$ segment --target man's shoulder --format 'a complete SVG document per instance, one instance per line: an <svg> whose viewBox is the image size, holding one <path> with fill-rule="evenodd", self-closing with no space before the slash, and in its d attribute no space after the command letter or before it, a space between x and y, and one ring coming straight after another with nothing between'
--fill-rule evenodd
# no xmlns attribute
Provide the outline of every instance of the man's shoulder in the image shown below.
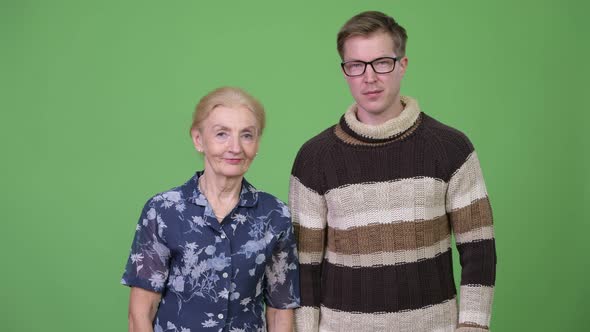
<svg viewBox="0 0 590 332"><path fill-rule="evenodd" d="M423 125L428 138L435 140L443 146L448 147L452 147L464 150L469 153L473 150L473 146L467 135L458 129L445 124L434 118L428 115L423 113Z"/></svg>
<svg viewBox="0 0 590 332"><path fill-rule="evenodd" d="M316 155L324 150L329 147L334 140L334 129L335 125L333 125L314 136L301 145L299 151L298 156L309 155Z"/></svg>
<svg viewBox="0 0 590 332"><path fill-rule="evenodd" d="M316 148L322 146L328 141L332 140L333 138L333 134L335 125L332 125L311 138L304 143L301 148Z"/></svg>
<svg viewBox="0 0 590 332"><path fill-rule="evenodd" d="M445 165L446 174L443 178L448 180L469 158L473 154L475 150L473 145L465 133L455 128L442 123L429 116L424 116L424 133L425 139L429 140L429 152L436 156Z"/></svg>
<svg viewBox="0 0 590 332"><path fill-rule="evenodd" d="M329 152L333 146L335 141L334 136L334 126L331 126L310 139L302 145L297 154L293 165L291 174L309 187L318 189L319 181L318 175L322 172L326 165L326 157L331 155Z"/></svg>

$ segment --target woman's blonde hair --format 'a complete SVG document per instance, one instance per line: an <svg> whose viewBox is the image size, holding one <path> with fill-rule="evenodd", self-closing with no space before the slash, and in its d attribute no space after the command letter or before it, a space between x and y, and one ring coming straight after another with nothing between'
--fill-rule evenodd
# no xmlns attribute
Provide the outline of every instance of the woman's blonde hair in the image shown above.
<svg viewBox="0 0 590 332"><path fill-rule="evenodd" d="M189 134L194 130L199 128L202 123L216 107L223 106L232 108L237 107L244 107L252 111L257 121L258 127L258 136L262 135L263 130L265 126L265 111L263 105L255 98L242 89L235 87L221 87L212 91L200 99L193 114L192 123Z"/></svg>

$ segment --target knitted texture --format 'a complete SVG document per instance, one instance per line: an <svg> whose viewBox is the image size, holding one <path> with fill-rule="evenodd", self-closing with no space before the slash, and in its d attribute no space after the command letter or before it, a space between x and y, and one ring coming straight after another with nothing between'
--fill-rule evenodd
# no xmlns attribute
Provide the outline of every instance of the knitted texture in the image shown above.
<svg viewBox="0 0 590 332"><path fill-rule="evenodd" d="M464 134L440 123L420 111L416 100L403 96L404 111L397 117L378 126L369 126L356 120L355 104L344 114L338 124L327 129L303 145L298 154L292 170L289 199L299 247L301 294L301 308L296 310L296 331L483 331L488 329L492 305L496 259L491 210L478 158L471 143ZM459 307L453 277L451 247L451 233L455 238L462 266Z"/></svg>

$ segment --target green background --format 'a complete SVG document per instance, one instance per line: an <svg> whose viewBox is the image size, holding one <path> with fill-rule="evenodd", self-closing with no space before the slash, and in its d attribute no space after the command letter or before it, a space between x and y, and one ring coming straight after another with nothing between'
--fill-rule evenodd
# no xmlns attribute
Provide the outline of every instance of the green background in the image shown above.
<svg viewBox="0 0 590 332"><path fill-rule="evenodd" d="M584 20L590 8L582 1L234 1L0 1L0 142L1 146L0 331L126 331L128 289L119 284L141 206L152 195L184 182L202 165L187 136L193 107L201 96L220 85L238 85L256 95L267 108L268 124L258 158L246 177L259 188L287 200L289 171L300 144L338 120L352 100L340 71L335 42L337 30L349 17L363 10L376 9L394 16L408 31L409 65L401 92L417 98L424 112L467 133L478 150L495 215L498 262L492 329L496 331L583 331L590 327L589 248L589 147L582 130L588 127L588 26Z"/></svg>

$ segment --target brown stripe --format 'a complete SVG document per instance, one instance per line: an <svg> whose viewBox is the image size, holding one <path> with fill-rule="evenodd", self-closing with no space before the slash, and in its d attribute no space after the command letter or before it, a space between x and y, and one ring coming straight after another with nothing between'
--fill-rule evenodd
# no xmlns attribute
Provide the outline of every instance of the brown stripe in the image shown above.
<svg viewBox="0 0 590 332"><path fill-rule="evenodd" d="M299 268L300 274L300 284L301 306L319 307L321 302L321 288L320 288L322 276L322 269L321 265L300 264Z"/></svg>
<svg viewBox="0 0 590 332"><path fill-rule="evenodd" d="M382 146L361 146L351 149L350 145L344 144L338 136L334 134L335 127L330 127L303 145L298 154L292 170L292 175L300 179L302 184L321 195L330 190L350 184L391 181L398 179L421 177L429 177L448 182L453 174L461 167L473 151L473 147L465 135L432 119L428 115L423 114L421 123L412 135L406 138L401 145L395 142Z"/></svg>
<svg viewBox="0 0 590 332"><path fill-rule="evenodd" d="M494 286L495 282L496 268L496 258L495 243L494 239L460 244L456 244L460 255L460 262L462 267L461 272L461 285L471 285Z"/></svg>
<svg viewBox="0 0 590 332"><path fill-rule="evenodd" d="M345 132L343 131L341 126L339 124L334 127L334 134L339 138L346 143L354 145L373 145L373 144L364 142L357 139L349 135ZM379 144L374 144L375 145L379 145L388 144L386 143L383 143Z"/></svg>
<svg viewBox="0 0 590 332"><path fill-rule="evenodd" d="M418 309L443 302L454 298L456 293L452 270L451 253L450 250L434 258L418 262L399 265L367 268L353 268L333 265L325 260L321 270L322 276L322 305L333 309L350 312L368 313L387 312L397 312ZM302 299L305 288L302 283Z"/></svg>
<svg viewBox="0 0 590 332"><path fill-rule="evenodd" d="M488 197L480 199L473 202L469 205L451 212L449 214L453 228L453 232L458 233L464 233L479 228L493 225L493 220L491 208Z"/></svg>
<svg viewBox="0 0 590 332"><path fill-rule="evenodd" d="M369 254L381 252L391 252L401 250L414 250L420 248L431 246L450 236L450 227L448 222L447 215L442 216L431 220L412 222L404 222L385 224L376 224L344 230L335 229L330 227L328 229L328 250L341 254L356 255Z"/></svg>
<svg viewBox="0 0 590 332"><path fill-rule="evenodd" d="M298 224L294 224L295 234L296 238L298 242L298 250L301 252L322 252L324 249L325 230L311 229L302 227Z"/></svg>

